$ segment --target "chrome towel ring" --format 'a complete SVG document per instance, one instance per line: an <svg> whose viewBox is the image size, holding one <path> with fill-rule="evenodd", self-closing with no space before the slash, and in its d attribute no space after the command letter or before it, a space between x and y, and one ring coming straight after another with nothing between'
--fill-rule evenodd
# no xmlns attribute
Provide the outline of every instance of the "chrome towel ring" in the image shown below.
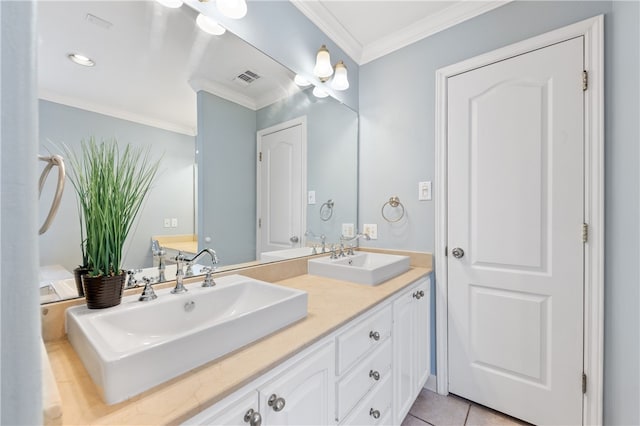
<svg viewBox="0 0 640 426"><path fill-rule="evenodd" d="M386 221L390 223L394 223L400 221L404 217L405 213L405 209L403 205L397 196L392 196L387 202L383 204L381 211L382 216ZM385 213L385 208L387 205L394 209L400 207L401 211L400 215L394 219L390 219Z"/></svg>
<svg viewBox="0 0 640 426"><path fill-rule="evenodd" d="M39 160L48 163L42 171L39 181L39 197L40 197L46 180L51 170L54 166L58 166L58 178L55 195L49 212L42 226L39 231L39 235L43 234L47 231L56 215L64 189L65 179L65 167L63 158L59 155L53 155L49 157L43 156L38 156Z"/></svg>
<svg viewBox="0 0 640 426"><path fill-rule="evenodd" d="M334 204L333 200L329 199L329 200L321 205L320 212L320 217L322 221L327 221L332 217Z"/></svg>

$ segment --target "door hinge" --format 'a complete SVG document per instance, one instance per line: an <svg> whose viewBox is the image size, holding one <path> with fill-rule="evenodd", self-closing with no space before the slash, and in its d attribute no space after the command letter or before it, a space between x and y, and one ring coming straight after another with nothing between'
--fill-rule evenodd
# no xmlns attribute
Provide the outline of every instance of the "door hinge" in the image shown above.
<svg viewBox="0 0 640 426"><path fill-rule="evenodd" d="M262 152L259 152L258 158L261 163L262 161Z"/></svg>
<svg viewBox="0 0 640 426"><path fill-rule="evenodd" d="M583 91L586 91L588 87L588 73L585 69L584 71L583 69L582 80Z"/></svg>
<svg viewBox="0 0 640 426"><path fill-rule="evenodd" d="M258 221L258 228L261 228L262 222L261 218L259 218Z"/></svg>
<svg viewBox="0 0 640 426"><path fill-rule="evenodd" d="M585 394L586 394L587 388L587 376L584 372L582 375L582 393Z"/></svg>
<svg viewBox="0 0 640 426"><path fill-rule="evenodd" d="M445 254L444 252L445 257L448 257L448 246L445 246Z"/></svg>
<svg viewBox="0 0 640 426"><path fill-rule="evenodd" d="M583 223L582 226L582 239L583 243L587 243L588 241L589 228L587 223Z"/></svg>

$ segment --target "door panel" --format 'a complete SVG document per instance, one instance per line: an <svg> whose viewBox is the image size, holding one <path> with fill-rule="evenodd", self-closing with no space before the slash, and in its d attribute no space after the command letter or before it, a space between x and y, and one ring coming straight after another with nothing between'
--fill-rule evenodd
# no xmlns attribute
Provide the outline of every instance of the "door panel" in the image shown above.
<svg viewBox="0 0 640 426"><path fill-rule="evenodd" d="M448 256L449 391L535 424L581 424L582 418L583 243L580 236L583 219L583 93L581 83L583 64L583 41L581 37L557 44L449 78L447 122L448 142L448 247L464 249L463 257Z"/></svg>

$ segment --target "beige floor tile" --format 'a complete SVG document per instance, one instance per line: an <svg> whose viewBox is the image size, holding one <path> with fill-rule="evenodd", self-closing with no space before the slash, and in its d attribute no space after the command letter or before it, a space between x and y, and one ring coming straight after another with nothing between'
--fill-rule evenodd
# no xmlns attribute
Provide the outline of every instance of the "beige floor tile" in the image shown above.
<svg viewBox="0 0 640 426"><path fill-rule="evenodd" d="M429 423L426 422L418 418L413 416L410 414L408 414L403 421L401 425L402 426L429 426Z"/></svg>
<svg viewBox="0 0 640 426"><path fill-rule="evenodd" d="M466 425L473 426L505 426L530 425L529 424L504 414L485 407L474 404L472 404L468 415Z"/></svg>
<svg viewBox="0 0 640 426"><path fill-rule="evenodd" d="M430 391L422 390L410 410L410 414L435 426L464 426L470 404L466 400L453 396L442 396Z"/></svg>

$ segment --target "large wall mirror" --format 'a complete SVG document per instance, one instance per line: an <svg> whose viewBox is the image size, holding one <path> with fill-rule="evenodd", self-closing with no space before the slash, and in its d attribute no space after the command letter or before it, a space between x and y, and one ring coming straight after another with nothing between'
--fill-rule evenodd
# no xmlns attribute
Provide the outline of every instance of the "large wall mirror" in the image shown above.
<svg viewBox="0 0 640 426"><path fill-rule="evenodd" d="M153 155L161 159L161 171L125 246L124 267L154 276L156 257L152 252L152 238L157 238L166 249L168 259L179 250L191 252L207 247L217 251L221 269L312 254L313 246L320 252L323 238L326 245L338 242L341 234L357 228L357 184L358 114L331 97L317 99L309 90L293 84L294 73L231 33L215 36L202 32L195 24L196 12L186 6L171 10L153 1L43 1L38 3L38 61L40 153L58 153L61 143L77 150L83 138L115 138L122 144L149 146ZM81 261L79 224L75 193L68 180L59 211L49 231L40 237L41 293L43 303L77 296L70 273ZM56 186L51 178L42 192L39 217L45 218ZM67 57L73 52L88 56L96 63L91 68L78 65ZM166 277L172 280L175 274L168 265Z"/></svg>

